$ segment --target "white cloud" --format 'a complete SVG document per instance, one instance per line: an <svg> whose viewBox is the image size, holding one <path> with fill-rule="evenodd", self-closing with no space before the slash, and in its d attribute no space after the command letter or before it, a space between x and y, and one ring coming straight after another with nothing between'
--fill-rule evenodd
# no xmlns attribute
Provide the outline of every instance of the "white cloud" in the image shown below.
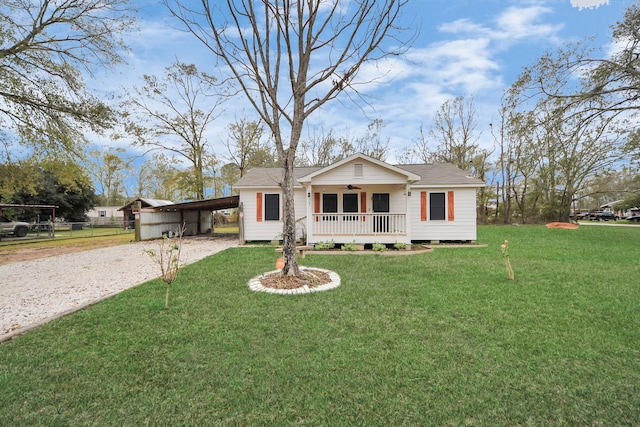
<svg viewBox="0 0 640 427"><path fill-rule="evenodd" d="M498 42L509 47L520 41L534 39L545 39L557 42L557 35L563 27L562 25L552 25L543 21L544 16L553 12L550 8L538 5L526 7L518 7L512 6L505 9L494 18L495 28L477 23L468 18L464 18L439 25L438 29L440 33L488 38L494 42Z"/></svg>
<svg viewBox="0 0 640 427"><path fill-rule="evenodd" d="M608 5L609 4L609 0L571 0L571 5L580 9L589 8L597 8L604 5Z"/></svg>
<svg viewBox="0 0 640 427"><path fill-rule="evenodd" d="M504 41L516 42L526 39L547 39L552 41L557 40L557 34L562 29L562 25L552 25L544 22L540 22L544 15L551 13L551 9L541 6L533 6L529 7L510 7L506 9L496 18L497 27L495 37Z"/></svg>
<svg viewBox="0 0 640 427"><path fill-rule="evenodd" d="M438 30L443 33L460 34L468 34L472 33L479 34L487 34L491 33L491 29L483 26L474 22L468 18L462 18L451 22L445 23L438 26Z"/></svg>
<svg viewBox="0 0 640 427"><path fill-rule="evenodd" d="M465 17L440 24L431 39L425 39L408 51L404 57L389 57L374 64L368 64L359 71L358 81L371 82L357 87L371 105L364 105L365 113L345 97L342 102L330 102L310 117L309 126L323 126L326 131L333 129L336 135L360 136L364 133L369 122L376 118L382 118L386 124L383 134L391 137L392 146L398 150L410 145L417 135L420 124L429 125L435 112L443 102L456 96L475 96L477 109L487 123L496 112L501 92L506 86L503 75L508 64L504 56L527 44L549 45L559 43L562 25L549 23L548 16L554 11L537 3L528 2L528 6L501 6L499 12L491 19ZM132 39L131 67L112 83L135 84L140 86L139 80L142 74L163 75L165 67L178 57L180 61L196 63L202 72L216 69L213 55L191 35L171 28L163 21L144 20L141 32ZM256 116L242 94L238 95L223 106L226 111L208 130L208 137L218 154L224 155L226 150L219 141L226 140L226 126L245 112L251 120Z"/></svg>
<svg viewBox="0 0 640 427"><path fill-rule="evenodd" d="M358 76L360 81L369 81L383 74L385 78L357 87L371 104L365 107L368 116L363 119L363 112L347 101L328 104L318 114L313 116L309 125L333 130L338 134L362 135L366 130L366 124L374 118L382 118L386 125L383 133L391 138L391 146L397 151L412 144L416 137L421 124L429 126L436 110L446 101L456 96L476 97L476 106L480 121L488 123L496 113L501 92L506 86L502 74L502 55L519 43L538 42L558 42L558 34L563 26L549 24L543 20L545 14L551 13L550 9L539 6L520 7L508 7L487 24L464 18L445 23L437 27L444 39L409 49L404 57L390 57L377 63L364 66Z"/></svg>
<svg viewBox="0 0 640 427"><path fill-rule="evenodd" d="M494 59L491 50L491 41L485 37L477 39L460 39L435 44L425 50L423 62L427 65L423 75L434 80L445 87L451 88L456 87L463 93L471 94L483 90L494 87L495 78L494 73L498 71L500 67Z"/></svg>

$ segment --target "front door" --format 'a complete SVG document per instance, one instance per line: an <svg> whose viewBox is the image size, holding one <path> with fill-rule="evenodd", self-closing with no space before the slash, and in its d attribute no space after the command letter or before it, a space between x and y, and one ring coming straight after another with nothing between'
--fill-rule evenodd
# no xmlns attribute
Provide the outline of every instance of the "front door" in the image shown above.
<svg viewBox="0 0 640 427"><path fill-rule="evenodd" d="M389 202L389 193L373 193L372 198L372 207L374 213L390 213ZM375 216L373 225L375 233L385 233L389 232L389 217L385 215L380 216Z"/></svg>

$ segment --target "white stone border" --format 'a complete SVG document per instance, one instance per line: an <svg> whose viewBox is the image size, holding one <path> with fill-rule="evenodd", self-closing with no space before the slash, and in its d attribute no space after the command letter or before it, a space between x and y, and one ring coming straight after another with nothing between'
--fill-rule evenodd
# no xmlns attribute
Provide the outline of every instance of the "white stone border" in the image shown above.
<svg viewBox="0 0 640 427"><path fill-rule="evenodd" d="M258 292L262 292L275 294L290 295L304 294L314 292L321 292L337 288L341 283L340 276L336 273L329 270L318 268L300 267L300 270L313 270L326 273L330 276L331 282L315 287L304 286L296 289L278 289L265 287L261 284L260 280L263 276L279 272L281 270L275 270L253 278L249 281L248 285L250 290Z"/></svg>

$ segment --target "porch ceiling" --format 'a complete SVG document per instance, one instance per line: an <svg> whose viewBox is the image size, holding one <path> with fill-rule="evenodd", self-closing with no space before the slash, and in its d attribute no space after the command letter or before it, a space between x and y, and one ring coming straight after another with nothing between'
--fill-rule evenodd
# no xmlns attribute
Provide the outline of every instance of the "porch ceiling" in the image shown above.
<svg viewBox="0 0 640 427"><path fill-rule="evenodd" d="M239 207L239 196L232 196L213 199L202 200L161 206L156 208L156 210L163 211L173 211L196 210L217 210L235 208Z"/></svg>

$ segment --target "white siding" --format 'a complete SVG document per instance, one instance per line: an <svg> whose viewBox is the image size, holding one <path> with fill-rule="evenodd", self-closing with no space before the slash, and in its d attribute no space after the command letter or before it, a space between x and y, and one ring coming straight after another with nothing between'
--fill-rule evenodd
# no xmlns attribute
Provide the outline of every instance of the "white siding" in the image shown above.
<svg viewBox="0 0 640 427"><path fill-rule="evenodd" d="M269 188L256 188L254 189L244 189L240 191L240 203L242 203L244 218L244 239L247 241L268 241L281 239L283 228L283 210L284 201L281 189ZM263 205L264 203L264 194L280 194L280 220L276 221L268 221L264 220L264 206L257 207L256 202L256 197L257 193L263 193ZM303 189L298 188L294 190L294 206L296 219L304 218L306 215L306 195ZM258 208L262 210L262 222L256 222Z"/></svg>
<svg viewBox="0 0 640 427"><path fill-rule="evenodd" d="M318 175L319 176L313 178L312 184L315 186L330 185L339 185L344 186L350 184L358 186L366 184L402 184L406 183L407 177L393 171L362 159L356 159L342 165ZM357 177L354 173L354 164L362 164L362 177Z"/></svg>
<svg viewBox="0 0 640 427"><path fill-rule="evenodd" d="M99 225L115 223L119 225L122 225L124 214L123 210L119 212L120 206L97 206L87 212L87 216L92 223ZM102 210L105 214L102 218L99 214Z"/></svg>
<svg viewBox="0 0 640 427"><path fill-rule="evenodd" d="M362 158L357 158L313 176L308 188L298 188L294 190L297 231L304 227L309 244L332 239L339 244L354 241L361 243L381 242L385 243L439 240L476 240L476 189L463 187L441 188L423 186L411 188L411 197L408 193L407 176ZM319 227L314 231L313 213L314 209L315 193L338 194L338 212L343 212L342 193L357 193L359 213L362 208L360 197L362 193L366 193L366 214L372 214L372 194L377 193L388 193L390 197L390 214L405 217L404 228L393 235L382 236L380 231L356 236L344 232L338 236L341 231L337 228L334 236ZM276 193L280 195L281 208L283 203L281 189L265 182L265 187L240 188L240 202L243 207L244 238L248 241L269 241L282 238L282 218L278 221L265 221L263 207L256 206L256 193L264 194ZM433 220L421 221L421 191L446 193L454 190L454 221L437 221ZM262 209L262 222L256 222L257 209ZM361 169L354 168L354 164L362 164L362 176L358 176ZM347 190L348 184L359 188Z"/></svg>
<svg viewBox="0 0 640 427"><path fill-rule="evenodd" d="M411 240L416 241L445 240L476 240L476 188L450 188L446 189L432 188L417 188L413 187L410 204L411 216ZM425 190L427 193L434 192L445 192L454 190L454 221L435 221L429 220L425 221L421 221L421 200L420 193Z"/></svg>

